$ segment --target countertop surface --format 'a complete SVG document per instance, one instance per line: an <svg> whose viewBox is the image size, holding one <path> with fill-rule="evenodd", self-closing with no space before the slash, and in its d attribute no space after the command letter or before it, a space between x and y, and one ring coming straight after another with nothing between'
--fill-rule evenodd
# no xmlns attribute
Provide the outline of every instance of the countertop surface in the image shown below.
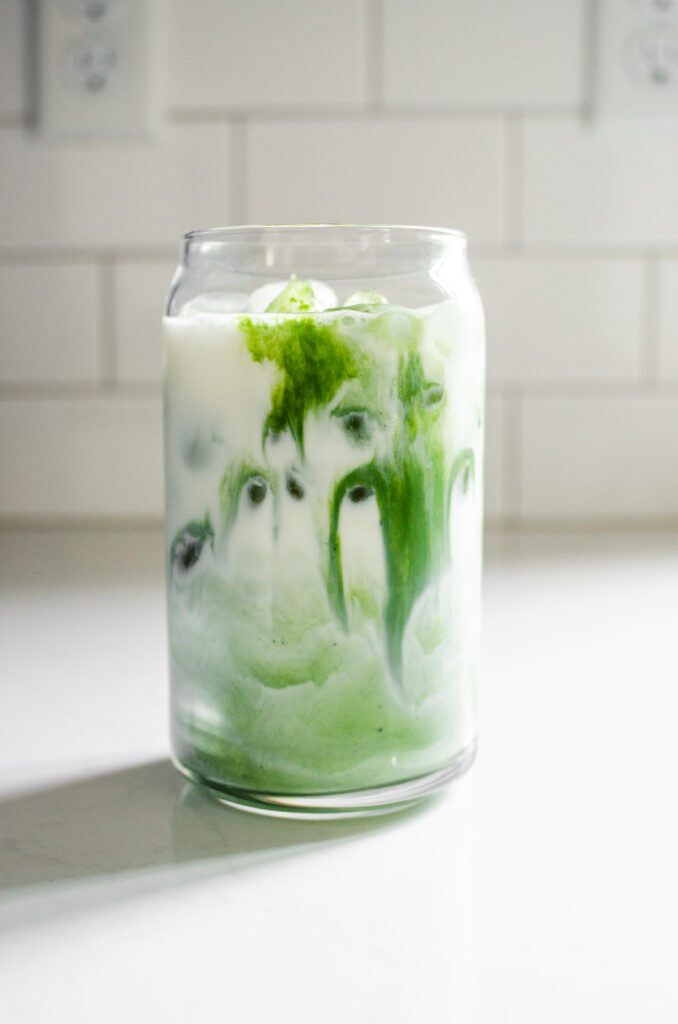
<svg viewBox="0 0 678 1024"><path fill-rule="evenodd" d="M481 736L478 760L447 792L414 810L376 819L338 822L280 821L219 806L178 775L168 761L162 537L154 531L5 531L0 537L0 1019L17 1024L30 1021L173 1022L220 1020L243 1024L360 1024L644 1022L678 1021L678 670L677 666L678 538L675 534L490 534L486 548Z"/></svg>

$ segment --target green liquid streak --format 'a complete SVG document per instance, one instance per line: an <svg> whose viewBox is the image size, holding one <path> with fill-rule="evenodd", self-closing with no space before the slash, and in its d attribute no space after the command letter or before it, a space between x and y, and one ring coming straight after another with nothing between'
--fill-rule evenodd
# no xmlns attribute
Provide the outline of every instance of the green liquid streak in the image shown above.
<svg viewBox="0 0 678 1024"><path fill-rule="evenodd" d="M302 462L304 458L304 427L310 412L330 406L341 386L352 381L359 382L360 402L329 409L333 416L344 417L345 429L357 451L368 442L362 421L355 422L350 413L369 415L374 424L388 424L389 444L335 482L327 510L327 556L325 582L330 605L341 628L348 631L348 614L341 553L340 512L349 492L360 486L375 494L379 513L386 567L387 595L384 618L388 666L395 681L401 681L403 637L414 605L427 586L449 563L449 521L453 487L460 476L465 489L475 469L473 451L465 448L452 462L449 440L443 437L440 413L446 400L442 381L427 380L420 351L422 325L418 317L393 307L363 323L353 334L338 319L321 321L313 316L286 317L275 320L241 317L239 323L252 361L273 364L276 369L270 397L270 408L262 428L262 461L247 458L228 467L220 485L221 520L228 535L236 520L241 492L246 488L252 505L263 499L264 489L270 489L277 510L280 483L266 465L266 441L269 435L290 432ZM305 282L292 281L275 302L284 310L304 297ZM212 527L192 522L177 535L172 551L186 531L213 543Z"/></svg>
<svg viewBox="0 0 678 1024"><path fill-rule="evenodd" d="M388 661L393 676L399 680L402 674L402 641L413 605L432 577L442 569L448 554L448 509L454 478L447 467L438 414L445 399L442 383L427 381L418 347L422 327L418 318L397 310L372 321L376 334L372 350L339 329L337 322L318 322L312 317L286 318L273 323L244 317L240 321L250 356L257 362L271 361L277 369L263 435L288 429L304 459L304 422L311 411L328 405L344 382L359 379L368 406L382 414L394 417L392 443L387 455L373 458L336 482L329 510L327 593L337 619L346 630L348 619L343 577L339 528L341 506L349 490L359 485L374 491L379 509L387 573L388 595L385 613ZM394 380L388 380L389 353L396 348L397 368ZM390 407L386 410L378 408L385 396Z"/></svg>
<svg viewBox="0 0 678 1024"><path fill-rule="evenodd" d="M183 527L175 536L170 547L170 565L179 563L183 563L184 568L190 567L185 563L191 560L191 551L197 559L203 546L207 544L213 547L214 543L214 532L208 512L206 513L203 520L192 520Z"/></svg>
<svg viewBox="0 0 678 1024"><path fill-rule="evenodd" d="M228 467L222 479L219 491L221 515L226 533L230 532L236 520L241 492L248 485L253 485L250 495L251 504L257 504L264 498L266 489L270 489L277 505L279 493L279 488L276 476L264 464L256 463L249 458Z"/></svg>
<svg viewBox="0 0 678 1024"><path fill-rule="evenodd" d="M294 312L298 313L318 311L318 304L315 294L309 282L299 280L293 275L287 285L266 308L266 313L277 313L282 312L287 313Z"/></svg>
<svg viewBox="0 0 678 1024"><path fill-rule="evenodd" d="M344 380L358 377L362 373L364 361L358 353L350 350L332 326L315 323L311 317L285 320L275 323L259 322L243 317L240 322L251 358L258 363L269 361L275 364L278 371L271 397L271 409L264 425L263 440L270 434L289 430L303 458L304 452L304 422L310 411L328 404Z"/></svg>
<svg viewBox="0 0 678 1024"><path fill-rule="evenodd" d="M212 519L195 516L171 543L170 605L177 751L184 762L202 774L268 790L322 792L389 782L440 765L453 753L466 717L466 689L473 684L475 667L466 663L468 643L463 620L453 621L450 523L463 493L472 488L476 470L473 450L461 447L444 365L452 342L428 315L386 305L318 314L290 304L292 299L304 300L304 282L294 282L294 294L278 295L279 315L237 317L242 349L232 353L234 371L243 357L263 369L248 371L271 387L260 413L260 447L229 432L229 462L220 471L218 508L210 503ZM361 565L365 544L381 543L383 553ZM302 517L311 536L300 536ZM338 459L331 471L323 458ZM230 328L223 344L234 343Z"/></svg>

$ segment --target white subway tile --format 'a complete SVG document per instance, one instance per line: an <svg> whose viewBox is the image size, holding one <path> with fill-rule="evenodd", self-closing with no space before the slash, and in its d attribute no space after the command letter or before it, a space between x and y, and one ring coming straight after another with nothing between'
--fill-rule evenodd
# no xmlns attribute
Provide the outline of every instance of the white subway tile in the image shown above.
<svg viewBox="0 0 678 1024"><path fill-rule="evenodd" d="M678 379L678 260L668 260L661 263L659 269L659 375L664 378Z"/></svg>
<svg viewBox="0 0 678 1024"><path fill-rule="evenodd" d="M115 270L115 284L116 306L115 316L116 334L117 376L122 381L160 381L162 373L161 320L165 303L177 261L149 262L130 262L117 263Z"/></svg>
<svg viewBox="0 0 678 1024"><path fill-rule="evenodd" d="M485 418L484 492L485 520L491 523L502 519L506 512L504 486L507 449L504 426L505 418L505 401L502 397L488 396L486 400Z"/></svg>
<svg viewBox="0 0 678 1024"><path fill-rule="evenodd" d="M639 260L497 258L473 260L472 269L477 278L486 311L489 379L506 381L632 379L638 377L641 361L641 266Z"/></svg>
<svg viewBox="0 0 678 1024"><path fill-rule="evenodd" d="M100 246L178 244L180 235L187 230L229 220L229 131L226 125L194 125L169 126L163 138L155 143L112 145L48 144L18 128L4 128L0 133L0 245L32 246L65 245Z"/></svg>
<svg viewBox="0 0 678 1024"><path fill-rule="evenodd" d="M292 106L301 107L360 103L364 97L365 59L364 18L362 0L206 0L172 0L169 19L168 102L172 108L250 108Z"/></svg>
<svg viewBox="0 0 678 1024"><path fill-rule="evenodd" d="M580 519L660 519L678 516L678 474L675 470L675 452L678 439L678 398L655 395L632 397L535 397L523 399L522 434L522 513L526 519L575 520Z"/></svg>
<svg viewBox="0 0 678 1024"><path fill-rule="evenodd" d="M0 264L0 331L2 338L0 349L0 379L4 382L31 381L91 381L97 379L99 337L97 287L97 269L90 265L59 265L30 264L16 265Z"/></svg>
<svg viewBox="0 0 678 1024"><path fill-rule="evenodd" d="M27 5L24 0L1 0L0 5L0 114L19 114L25 109L24 91L25 87L24 76L24 18Z"/></svg>
<svg viewBox="0 0 678 1024"><path fill-rule="evenodd" d="M45 400L0 400L0 435L3 439L0 455L0 514L7 516L110 517L159 516L162 511L161 401L150 399L101 398L97 399Z"/></svg>
<svg viewBox="0 0 678 1024"><path fill-rule="evenodd" d="M660 132L644 124L613 127L597 123L590 124L572 119L537 118L526 122L524 128L524 187L523 192L524 234L527 241L614 244L669 244L678 242L678 203L676 199L676 182L678 178L678 133L668 129Z"/></svg>
<svg viewBox="0 0 678 1024"><path fill-rule="evenodd" d="M384 0L384 96L387 103L401 104L526 105L577 103L581 98L584 5L582 0L551 0L547 3L536 3L532 0L486 0L482 4L457 0Z"/></svg>
<svg viewBox="0 0 678 1024"><path fill-rule="evenodd" d="M501 123L495 119L422 119L261 122L248 127L248 218L254 222L322 222L413 223L454 227L466 231L472 241L500 239L502 228L502 193L503 153Z"/></svg>

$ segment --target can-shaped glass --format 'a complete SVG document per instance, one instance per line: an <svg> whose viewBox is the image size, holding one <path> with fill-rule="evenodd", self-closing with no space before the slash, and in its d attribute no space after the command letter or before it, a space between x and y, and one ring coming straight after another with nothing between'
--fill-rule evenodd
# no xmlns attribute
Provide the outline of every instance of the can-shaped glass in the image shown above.
<svg viewBox="0 0 678 1024"><path fill-rule="evenodd" d="M231 803L270 813L315 815L368 814L401 807L438 789L471 764L476 744L476 699L479 655L484 391L484 325L481 301L468 269L465 236L452 230L403 226L305 225L212 228L186 234L163 320L167 583L173 756L178 769Z"/></svg>

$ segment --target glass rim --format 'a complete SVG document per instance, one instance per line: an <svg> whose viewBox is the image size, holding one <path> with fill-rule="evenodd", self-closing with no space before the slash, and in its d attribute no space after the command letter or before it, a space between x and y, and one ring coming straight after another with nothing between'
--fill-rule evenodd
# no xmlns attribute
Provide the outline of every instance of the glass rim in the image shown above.
<svg viewBox="0 0 678 1024"><path fill-rule="evenodd" d="M251 244L261 241L266 244L287 239L297 244L311 243L318 245L332 240L323 238L323 234L339 235L343 231L357 236L371 234L382 241L401 240L455 243L463 248L467 245L467 235L460 230L448 228L422 225L365 223L329 223L285 224L246 224L194 229L185 233L181 238L185 245L202 242L215 243L239 240Z"/></svg>

